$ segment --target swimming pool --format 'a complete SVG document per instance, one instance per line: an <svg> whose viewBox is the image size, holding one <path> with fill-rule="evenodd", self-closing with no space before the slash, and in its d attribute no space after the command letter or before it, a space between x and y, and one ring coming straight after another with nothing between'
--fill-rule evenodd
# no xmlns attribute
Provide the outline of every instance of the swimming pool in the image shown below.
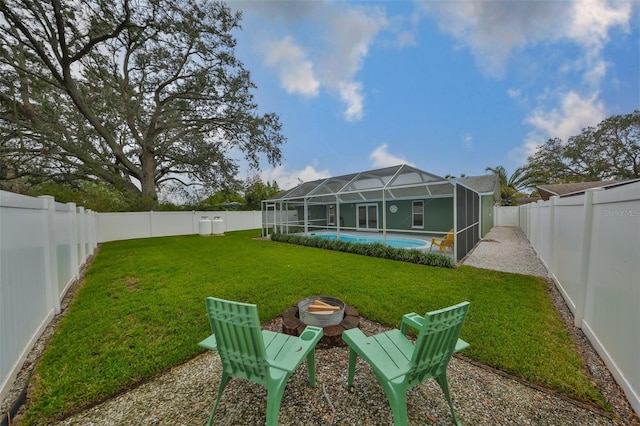
<svg viewBox="0 0 640 426"><path fill-rule="evenodd" d="M401 237L386 237L386 244L392 247L410 249L428 249L430 245L427 241ZM384 244L383 236L358 236L350 234L340 233L340 240L345 242L370 244L377 243ZM338 238L337 233L333 232L313 232L308 234L309 237L320 238L331 240L337 240Z"/></svg>

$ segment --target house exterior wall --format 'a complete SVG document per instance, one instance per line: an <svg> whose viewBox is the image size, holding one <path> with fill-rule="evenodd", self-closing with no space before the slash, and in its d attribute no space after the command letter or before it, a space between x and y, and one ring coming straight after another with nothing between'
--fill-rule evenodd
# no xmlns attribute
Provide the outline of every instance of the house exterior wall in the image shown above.
<svg viewBox="0 0 640 426"><path fill-rule="evenodd" d="M483 239L493 226L494 221L493 218L494 200L492 195L486 195L481 197L481 236Z"/></svg>
<svg viewBox="0 0 640 426"><path fill-rule="evenodd" d="M453 198L437 198L435 199L396 200L387 202L387 211L386 215L387 229L392 229L408 231L415 230L421 230L447 233L453 226ZM341 228L357 228L357 205L369 205L374 204L378 206L378 229L382 229L382 201L374 202L341 203L337 219ZM310 205L308 209L309 226L327 226L327 205ZM413 228L412 213L412 201L424 201L424 228ZM304 211L303 207L298 207L299 217L304 217ZM398 210L394 213L390 212L391 205L395 205Z"/></svg>

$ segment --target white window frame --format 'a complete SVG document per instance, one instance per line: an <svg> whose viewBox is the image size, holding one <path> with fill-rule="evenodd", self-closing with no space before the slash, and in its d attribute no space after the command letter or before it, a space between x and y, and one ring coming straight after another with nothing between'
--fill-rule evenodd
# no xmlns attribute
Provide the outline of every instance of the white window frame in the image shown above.
<svg viewBox="0 0 640 426"><path fill-rule="evenodd" d="M365 203L361 204L356 204L356 225L357 229L370 230L379 230L379 205L376 203ZM375 227L369 227L370 220L369 219L369 207L375 207ZM360 226L360 207L365 207L366 214L365 227Z"/></svg>
<svg viewBox="0 0 640 426"><path fill-rule="evenodd" d="M327 225L335 225L336 223L336 205L334 204L330 204L328 205L327 206Z"/></svg>
<svg viewBox="0 0 640 426"><path fill-rule="evenodd" d="M424 201L420 200L413 200L412 203L411 213L412 215L412 229L424 229L425 215L424 205ZM415 209L415 207L419 204L421 208L421 212L416 214ZM416 225L416 220L417 216L421 218L421 225Z"/></svg>

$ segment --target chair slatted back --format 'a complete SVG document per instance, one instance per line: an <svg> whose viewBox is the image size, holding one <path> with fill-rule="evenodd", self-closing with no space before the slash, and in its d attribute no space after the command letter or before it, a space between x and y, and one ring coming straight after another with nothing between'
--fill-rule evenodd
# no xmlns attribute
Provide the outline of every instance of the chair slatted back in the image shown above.
<svg viewBox="0 0 640 426"><path fill-rule="evenodd" d="M424 323L417 339L411 362L412 368L407 377L409 384L419 383L427 377L433 377L442 374L446 368L454 351L465 318L469 308L469 302L464 302L447 308L427 313L424 318Z"/></svg>
<svg viewBox="0 0 640 426"><path fill-rule="evenodd" d="M212 329L216 337L217 347L224 371L230 375L244 378L260 384L265 384L269 374L269 367L266 361L266 352L263 339L256 305L229 301L208 296L206 303Z"/></svg>

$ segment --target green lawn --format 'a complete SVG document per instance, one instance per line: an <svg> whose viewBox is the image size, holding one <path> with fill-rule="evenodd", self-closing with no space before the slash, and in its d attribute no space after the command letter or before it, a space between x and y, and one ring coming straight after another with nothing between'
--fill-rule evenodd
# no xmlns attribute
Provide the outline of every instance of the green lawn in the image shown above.
<svg viewBox="0 0 640 426"><path fill-rule="evenodd" d="M211 333L203 299L213 296L257 304L262 321L271 320L300 299L316 294L336 297L357 308L363 316L390 326L397 326L403 314L412 311L422 313L467 300L472 303L461 336L472 345L464 354L481 362L574 397L602 404L603 398L590 381L576 348L552 304L544 281L535 277L464 267L453 269L438 268L254 239L260 231L229 232L223 237L184 236L111 242L103 244L67 314L45 352L32 379L34 386L25 423L44 423L74 409L102 399L203 352L196 344Z"/></svg>

